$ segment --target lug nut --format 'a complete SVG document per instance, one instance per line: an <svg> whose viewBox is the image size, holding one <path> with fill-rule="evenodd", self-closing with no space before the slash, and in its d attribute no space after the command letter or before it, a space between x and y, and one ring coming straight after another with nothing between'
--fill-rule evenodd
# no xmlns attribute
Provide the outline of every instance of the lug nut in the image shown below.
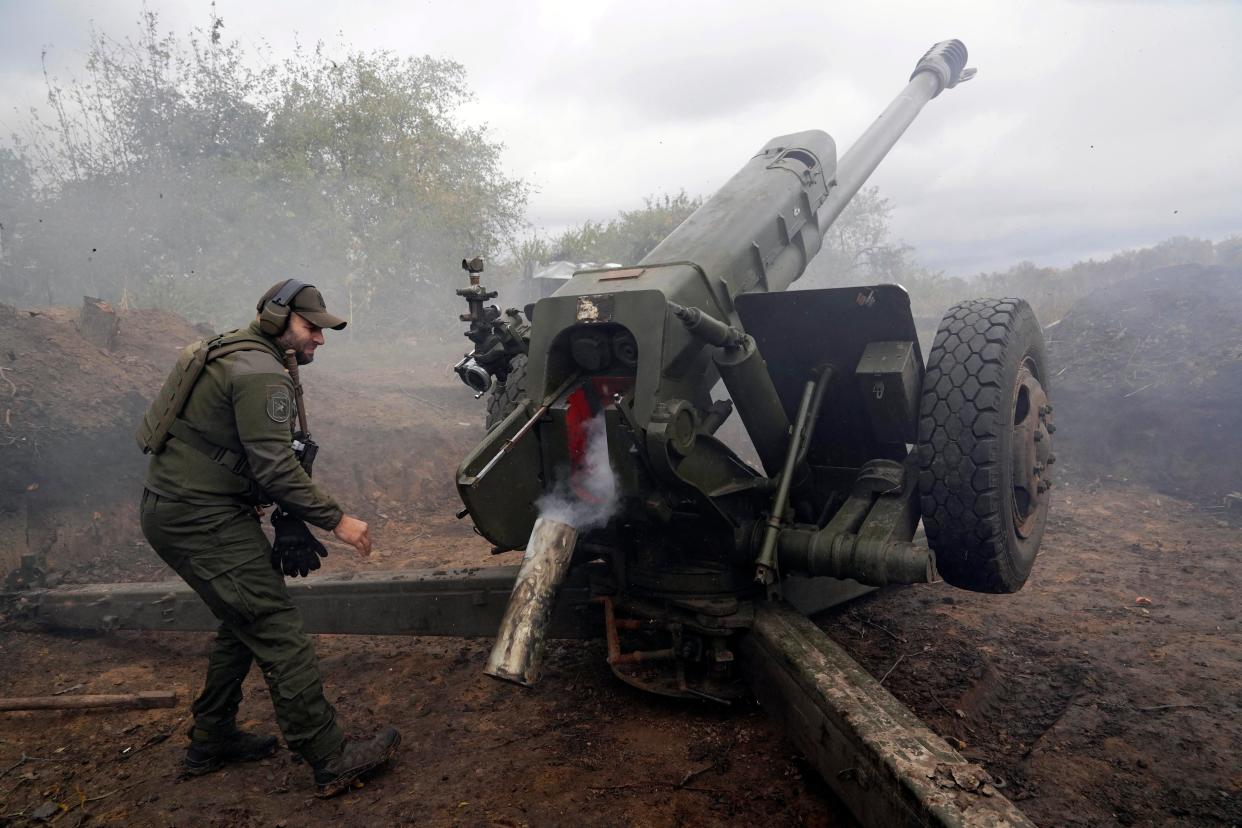
<svg viewBox="0 0 1242 828"><path fill-rule="evenodd" d="M1035 442L1041 442L1043 439L1043 432L1037 431L1033 434L1033 438Z"/></svg>
<svg viewBox="0 0 1242 828"><path fill-rule="evenodd" d="M1056 455L1050 453L1046 461L1047 464L1050 465L1056 462Z"/></svg>

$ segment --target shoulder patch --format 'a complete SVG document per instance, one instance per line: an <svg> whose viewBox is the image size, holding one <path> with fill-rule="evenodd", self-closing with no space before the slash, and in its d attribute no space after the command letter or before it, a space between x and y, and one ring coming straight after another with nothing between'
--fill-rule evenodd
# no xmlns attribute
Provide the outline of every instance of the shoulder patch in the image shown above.
<svg viewBox="0 0 1242 828"><path fill-rule="evenodd" d="M275 423L288 423L292 410L292 400L290 390L284 385L268 385L266 410L268 415Z"/></svg>

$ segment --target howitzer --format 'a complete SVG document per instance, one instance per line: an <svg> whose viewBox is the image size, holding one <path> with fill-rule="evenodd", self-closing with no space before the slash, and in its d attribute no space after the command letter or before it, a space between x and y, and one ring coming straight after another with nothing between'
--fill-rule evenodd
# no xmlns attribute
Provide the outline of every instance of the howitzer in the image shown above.
<svg viewBox="0 0 1242 828"><path fill-rule="evenodd" d="M456 471L457 489L477 530L500 549L526 549L522 566L334 576L288 585L310 632L479 636L500 632L486 670L527 686L537 681L545 638L603 636L615 675L645 691L725 702L751 688L850 809L866 825L1029 825L982 772L929 730L804 616L879 586L941 577L959 587L996 593L1018 590L1030 572L1048 514L1051 419L1042 333L1022 300L974 300L950 308L924 361L905 290L894 284L788 292L820 247L825 232L927 102L971 75L962 43L946 40L924 54L905 88L838 163L833 139L818 130L776 137L652 252L632 266L577 272L560 290L522 312L488 307L480 260L466 260L471 351L456 368L474 393L488 394L488 433ZM215 621L188 587L180 583L91 586L25 591L19 601L32 616L61 628L214 629ZM754 458L723 440L734 411ZM31 560L22 583L37 582L42 569ZM921 519L929 546L913 543Z"/></svg>
<svg viewBox="0 0 1242 828"><path fill-rule="evenodd" d="M736 691L730 664L738 632L748 628L758 603L783 598L810 612L866 587L929 581L937 571L956 586L990 592L1016 591L1028 577L1046 518L1050 434L1042 335L1027 305L1019 300L979 300L950 310L925 364L905 290L895 284L787 292L819 249L824 233L928 101L972 74L960 41L935 45L919 62L907 86L839 162L829 135L814 130L773 138L715 194L642 260L630 266L577 272L560 290L530 307L526 349L492 393L500 418L458 471L458 490L478 530L497 546L544 554L527 540L550 498L576 500L574 513L594 523L580 532L575 565L590 565L596 591L608 595L615 614L643 620L635 639L645 650L676 654L655 665L633 660L613 668L626 682L671 695L727 697ZM607 499L578 497L590 427L594 424L615 483ZM755 452L757 469L716 434L734 409ZM931 547L912 543L921 518ZM509 673L537 676L535 663Z"/></svg>
<svg viewBox="0 0 1242 828"><path fill-rule="evenodd" d="M643 259L626 267L579 271L559 290L520 313L491 308L500 339L525 346L506 363L489 403L489 432L458 470L458 490L477 529L499 548L526 548L523 568L539 575L538 586L513 591L487 672L526 685L539 677L540 639L558 577L584 570L605 617L610 666L623 681L665 695L725 700L741 692L734 655L746 655L756 687L781 686L779 705L823 710L814 657L834 649L811 626L777 618L791 605L806 613L823 609L872 587L942 578L961 588L989 592L1016 592L1029 576L1048 515L1052 430L1042 331L1026 303L1017 299L968 301L948 310L925 362L905 290L895 284L788 292L820 248L825 232L929 100L973 75L959 40L937 44L919 61L907 86L838 163L833 139L817 130L773 138L714 195ZM758 462L758 469L716 435L735 409ZM794 729L826 777L843 769L819 739ZM589 496L581 482L599 474L585 456L602 453L612 484L605 497ZM846 740L883 753L896 742L870 742L856 731ZM570 567L563 564L565 544L577 542ZM912 542L922 520L929 546ZM849 711L862 716L875 697ZM548 517L565 532L550 536Z"/></svg>

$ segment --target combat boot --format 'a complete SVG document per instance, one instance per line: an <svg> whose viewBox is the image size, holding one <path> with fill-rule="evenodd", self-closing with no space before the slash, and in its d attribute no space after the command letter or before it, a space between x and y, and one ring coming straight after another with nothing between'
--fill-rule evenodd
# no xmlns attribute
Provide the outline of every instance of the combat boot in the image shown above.
<svg viewBox="0 0 1242 828"><path fill-rule="evenodd" d="M388 727L371 739L363 741L355 740L346 741L337 751L314 765L315 795L320 798L328 798L347 790L355 780L386 762L394 753L400 742L400 734L394 727Z"/></svg>
<svg viewBox="0 0 1242 828"><path fill-rule="evenodd" d="M187 748L183 761L183 769L187 775L197 776L213 772L227 763L253 761L265 758L273 754L278 746L277 737L260 735L237 730L227 737L215 738L201 738L201 734L191 729L191 745Z"/></svg>

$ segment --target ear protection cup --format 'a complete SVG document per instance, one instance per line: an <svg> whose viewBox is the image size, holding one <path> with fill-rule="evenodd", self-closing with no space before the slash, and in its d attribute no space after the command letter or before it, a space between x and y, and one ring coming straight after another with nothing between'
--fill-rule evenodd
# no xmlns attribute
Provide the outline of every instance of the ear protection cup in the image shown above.
<svg viewBox="0 0 1242 828"><path fill-rule="evenodd" d="M313 286L294 279L290 279L283 283L275 295L259 308L259 322L261 331L270 336L278 336L284 332L287 326L291 311L289 304L297 293L304 288Z"/></svg>

